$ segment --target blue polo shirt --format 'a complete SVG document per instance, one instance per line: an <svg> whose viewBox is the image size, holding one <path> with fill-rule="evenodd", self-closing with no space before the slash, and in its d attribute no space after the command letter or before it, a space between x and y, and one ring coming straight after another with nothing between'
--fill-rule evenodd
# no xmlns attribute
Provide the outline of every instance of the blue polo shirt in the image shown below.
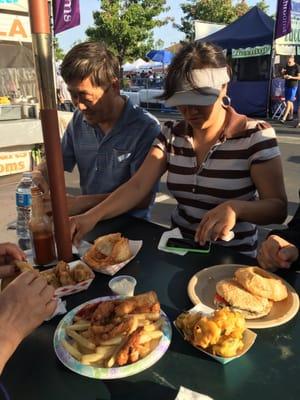
<svg viewBox="0 0 300 400"><path fill-rule="evenodd" d="M71 172L77 163L80 177L80 185L82 194L101 194L113 192L117 188L131 178L141 165L147 154L154 140L158 135L160 131L160 125L158 120L148 112L138 106L132 104L130 100L126 98L125 107L118 121L109 133L104 135L99 126L90 126L84 118L82 113L77 109L74 113L73 117L68 126L62 139L62 148L64 167L65 171ZM131 214L143 218L149 218L149 209L131 211ZM153 191L152 204L155 197L156 187Z"/></svg>

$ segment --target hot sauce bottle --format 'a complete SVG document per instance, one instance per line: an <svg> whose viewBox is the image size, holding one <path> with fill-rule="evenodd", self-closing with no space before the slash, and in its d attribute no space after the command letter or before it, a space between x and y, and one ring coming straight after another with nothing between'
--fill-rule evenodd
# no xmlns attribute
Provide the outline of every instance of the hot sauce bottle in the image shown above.
<svg viewBox="0 0 300 400"><path fill-rule="evenodd" d="M32 246L34 259L35 264L40 265L45 265L50 263L56 260L56 255L55 246L52 223L50 219L46 213L45 213L43 201L43 194L38 187L31 187L32 201L32 213L30 221L29 226L31 233Z"/></svg>

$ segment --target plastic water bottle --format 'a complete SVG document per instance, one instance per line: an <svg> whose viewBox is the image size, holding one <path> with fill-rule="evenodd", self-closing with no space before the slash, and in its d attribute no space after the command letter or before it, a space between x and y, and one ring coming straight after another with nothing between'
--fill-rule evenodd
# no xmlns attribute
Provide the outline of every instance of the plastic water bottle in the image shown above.
<svg viewBox="0 0 300 400"><path fill-rule="evenodd" d="M31 248L30 230L28 224L30 219L31 213L31 208L32 200L31 196L32 176L31 172L24 172L23 176L16 189L16 200L17 218L17 222L16 231L18 239L19 245L23 250Z"/></svg>

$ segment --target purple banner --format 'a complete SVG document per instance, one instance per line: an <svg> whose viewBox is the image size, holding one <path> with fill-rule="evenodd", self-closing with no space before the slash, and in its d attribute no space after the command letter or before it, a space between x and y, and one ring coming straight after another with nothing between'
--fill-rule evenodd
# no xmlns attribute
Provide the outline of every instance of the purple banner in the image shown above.
<svg viewBox="0 0 300 400"><path fill-rule="evenodd" d="M54 14L54 34L56 34L64 31L74 27L80 25L80 11L79 0L53 0Z"/></svg>
<svg viewBox="0 0 300 400"><path fill-rule="evenodd" d="M286 35L291 32L292 29L291 24L291 0L278 0L277 5L277 11L275 29L275 39Z"/></svg>

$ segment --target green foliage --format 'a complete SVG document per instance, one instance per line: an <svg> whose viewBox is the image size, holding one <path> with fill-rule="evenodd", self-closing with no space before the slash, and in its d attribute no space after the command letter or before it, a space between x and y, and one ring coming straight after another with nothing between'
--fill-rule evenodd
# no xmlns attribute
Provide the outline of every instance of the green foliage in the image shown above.
<svg viewBox="0 0 300 400"><path fill-rule="evenodd" d="M262 0L258 2L257 1L256 6L257 6L263 11L268 14L269 10L269 5L264 1L266 0Z"/></svg>
<svg viewBox="0 0 300 400"><path fill-rule="evenodd" d="M118 58L121 65L126 61L131 61L140 57L144 57L146 53L154 47L153 33L153 29L167 24L171 19L170 17L162 18L158 18L160 14L169 10L166 6L166 0L101 0L100 11L93 12L94 22L94 26L87 29L86 34L90 40L99 41L104 41L108 47L113 51Z"/></svg>
<svg viewBox="0 0 300 400"><path fill-rule="evenodd" d="M175 27L186 35L186 40L194 40L194 21L197 20L208 22L224 24L229 24L241 16L248 12L250 8L246 0L240 0L236 1L228 0L187 0L187 2L180 5L184 15L181 19L181 24L174 24ZM269 7L265 0L261 0L256 5L265 12L268 12Z"/></svg>
<svg viewBox="0 0 300 400"><path fill-rule="evenodd" d="M63 50L64 49L60 48L58 38L56 37L53 38L54 56L56 61L61 60L63 59L65 55Z"/></svg>
<svg viewBox="0 0 300 400"><path fill-rule="evenodd" d="M236 16L239 17L243 15L248 12L250 8L245 0L242 0L236 4L234 8L235 8Z"/></svg>
<svg viewBox="0 0 300 400"><path fill-rule="evenodd" d="M188 0L188 3L181 4L181 8L183 12L184 16L181 20L181 25L173 25L178 29L184 33L185 33L187 40L193 40L194 36L194 20L199 20L207 22L211 22L224 24L228 24L232 22L236 17L236 12L231 0Z"/></svg>

